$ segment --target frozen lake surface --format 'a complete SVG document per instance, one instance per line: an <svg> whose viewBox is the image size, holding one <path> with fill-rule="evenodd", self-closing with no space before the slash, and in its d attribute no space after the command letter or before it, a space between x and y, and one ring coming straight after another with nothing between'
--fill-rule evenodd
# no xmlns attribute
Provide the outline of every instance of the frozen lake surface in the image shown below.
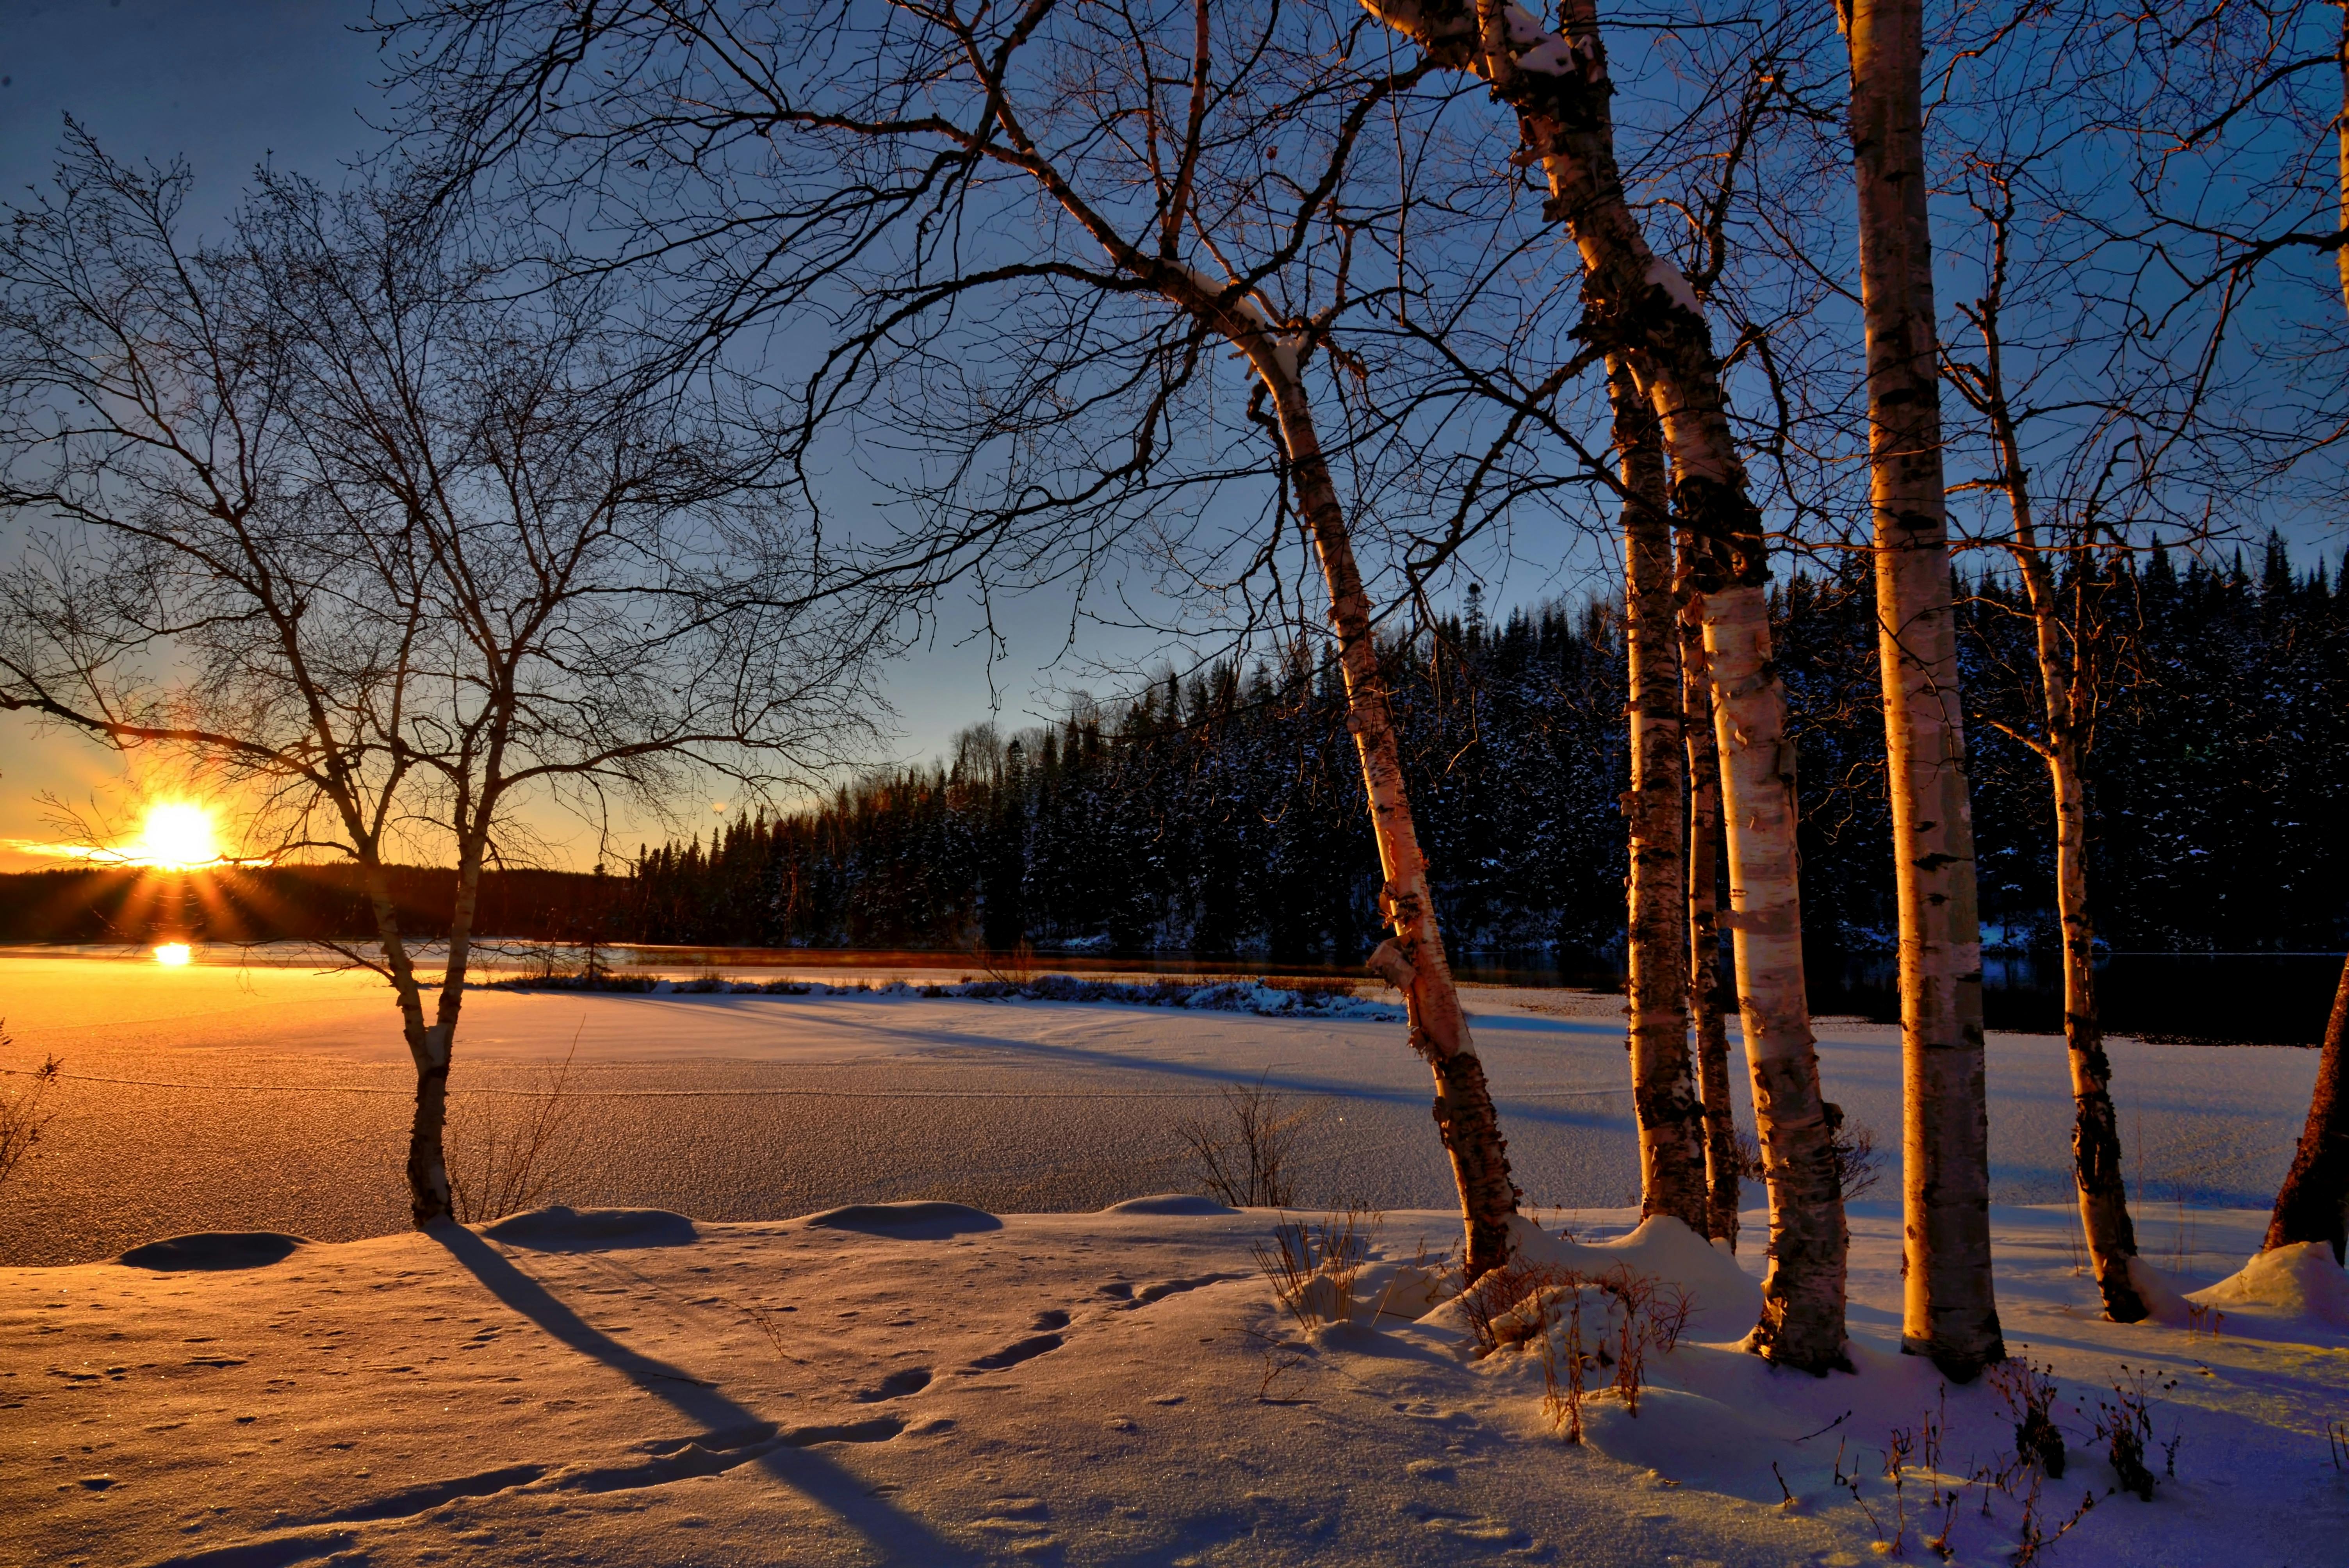
<svg viewBox="0 0 2349 1568"><path fill-rule="evenodd" d="M1301 1142L1300 1201L1441 1209L1450 1180L1429 1119L1427 1076L1395 1025L1115 1006L874 996L634 995L475 992L468 995L453 1077L459 1143L530 1102L481 1089L530 1089L576 1046L569 1085L577 1094L550 1198L573 1204L663 1207L710 1220L773 1220L845 1202L936 1197L1001 1212L1074 1212L1195 1184L1172 1122L1213 1108L1221 1086L1257 1080L1316 1114ZM160 1236L209 1229L266 1229L342 1241L406 1229L399 1171L412 1078L386 986L367 975L18 954L0 955L0 1013L15 1042L1 1068L27 1068L50 1052L66 1059L59 1120L0 1209L0 1264L95 1261ZM2317 1064L2313 1051L2146 1045L2113 1045L2121 1128L2147 1253L2196 1251L2189 1206L2263 1210L2289 1160ZM1495 989L1471 993L1478 1039L1529 1204L1609 1209L1635 1200L1637 1173L1619 996ZM2060 1039L1992 1034L1989 1059L1994 1201L2057 1204L2069 1200L2070 1100ZM1888 1151L1886 1177L1872 1200L1898 1202L1899 1050L1894 1028L1828 1019L1817 1024L1826 1092ZM2212 1278L2240 1260L2209 1259Z"/></svg>

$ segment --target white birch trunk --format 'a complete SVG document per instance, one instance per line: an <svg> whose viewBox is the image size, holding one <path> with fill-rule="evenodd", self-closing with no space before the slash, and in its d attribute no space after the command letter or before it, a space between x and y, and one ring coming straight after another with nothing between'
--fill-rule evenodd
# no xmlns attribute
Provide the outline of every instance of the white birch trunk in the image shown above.
<svg viewBox="0 0 2349 1568"><path fill-rule="evenodd" d="M1660 430L1626 364L1618 358L1609 366L1615 441L1623 481L1630 776L1624 806L1629 823L1628 954L1629 1048L1641 1160L1641 1214L1670 1214L1702 1235L1711 1228L1703 1150L1703 1109L1697 1098L1690 1057L1685 930L1683 742L1668 483Z"/></svg>
<svg viewBox="0 0 2349 1568"><path fill-rule="evenodd" d="M1675 521L1704 541L1704 636L1713 672L1743 1019L1771 1200L1772 1230L1762 1318L1747 1343L1773 1361L1814 1371L1845 1367L1845 1266L1847 1241L1804 989L1790 748L1783 734L1783 694L1769 655L1766 547L1733 438L1703 305L1677 268L1652 253L1630 206L1614 154L1606 55L1591 0L1568 0L1564 33L1549 35L1531 15L1490 0L1362 0L1366 7L1441 64L1477 74L1516 112L1525 146L1541 161L1552 191L1545 211L1568 228L1586 266L1584 337L1626 357L1660 418L1671 467Z"/></svg>
<svg viewBox="0 0 2349 1568"><path fill-rule="evenodd" d="M1994 1297L1989 1230L1986 1091L1982 1024L1981 954L1970 799L1951 594L1938 398L1940 377L1922 138L1920 0L1857 0L1848 10L1854 143L1869 389L1869 438L1877 594L1899 922L1903 1070L1904 1353L1930 1356L1945 1375L1962 1382L2005 1356Z"/></svg>

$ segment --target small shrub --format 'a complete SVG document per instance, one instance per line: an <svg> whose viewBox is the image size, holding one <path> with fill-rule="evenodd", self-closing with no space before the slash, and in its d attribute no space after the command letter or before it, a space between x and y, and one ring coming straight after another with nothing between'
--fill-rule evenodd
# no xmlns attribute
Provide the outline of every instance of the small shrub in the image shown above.
<svg viewBox="0 0 2349 1568"><path fill-rule="evenodd" d="M1987 1377L2013 1422L2017 1460L2027 1467L2034 1466L2051 1479L2063 1479L2067 1460L2062 1436L2053 1420L2052 1410L2057 1389L2050 1368L2036 1367L2027 1357L2012 1358L1991 1368Z"/></svg>
<svg viewBox="0 0 2349 1568"><path fill-rule="evenodd" d="M1311 1109L1290 1109L1280 1097L1268 1091L1262 1076L1254 1086L1226 1085L1220 1088L1224 1115L1219 1122L1202 1117L1181 1117L1173 1123L1173 1131L1190 1151L1206 1194L1236 1208L1288 1208L1296 1201L1296 1181L1288 1163L1299 1134L1312 1119Z"/></svg>
<svg viewBox="0 0 2349 1568"><path fill-rule="evenodd" d="M1842 1197L1847 1201L1872 1190L1882 1178L1882 1154L1876 1149L1874 1130L1866 1125L1844 1126L1837 1113L1830 1122L1830 1150ZM1761 1147L1754 1133L1741 1127L1734 1131L1736 1173L1743 1181L1766 1181L1766 1162Z"/></svg>
<svg viewBox="0 0 2349 1568"><path fill-rule="evenodd" d="M2156 1393L2176 1387L2175 1378L2158 1381L2148 1372L2121 1366L2121 1376L2113 1385L2114 1399L2097 1401L2092 1440L2104 1442L2121 1489L2147 1502L2152 1501L2157 1480L2146 1460L2153 1437L2152 1408ZM2177 1439L2167 1445L2167 1469L2174 1480Z"/></svg>
<svg viewBox="0 0 2349 1568"><path fill-rule="evenodd" d="M46 1102L61 1076L62 1059L47 1055L40 1068L9 1075L23 1081L0 1089L0 1185L4 1185L19 1164L28 1157L58 1111ZM0 1051L5 1051L14 1042L0 1027Z"/></svg>
<svg viewBox="0 0 2349 1568"><path fill-rule="evenodd" d="M1639 1411L1649 1357L1674 1350L1694 1305L1681 1286L1617 1266L1595 1276L1563 1267L1512 1263L1488 1272L1463 1291L1460 1304L1480 1358L1505 1348L1533 1349L1541 1356L1545 1380L1544 1410L1555 1431L1572 1444L1582 1441L1588 1371L1612 1369L1611 1386L1633 1418ZM1586 1327L1586 1306L1602 1307L1599 1321Z"/></svg>

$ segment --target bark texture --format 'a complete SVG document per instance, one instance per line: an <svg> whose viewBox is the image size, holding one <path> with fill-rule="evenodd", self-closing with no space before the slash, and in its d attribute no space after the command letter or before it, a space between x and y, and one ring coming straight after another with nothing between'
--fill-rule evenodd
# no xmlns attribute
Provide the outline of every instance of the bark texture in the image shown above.
<svg viewBox="0 0 2349 1568"><path fill-rule="evenodd" d="M1856 0L1847 12L1852 78L1851 129L1858 192L1861 279L1866 325L1874 552L1899 924L1904 1103L1904 1353L1930 1356L1945 1375L1962 1382L2005 1356L1995 1303L1989 1235L1987 1128L1975 866L1949 560L1938 394L1940 373L1922 144L1922 0Z"/></svg>
<svg viewBox="0 0 2349 1568"><path fill-rule="evenodd" d="M1299 506L1324 575L1348 696L1350 730L1357 746L1384 878L1380 904L1393 934L1370 959L1370 966L1405 995L1412 1046L1430 1063L1436 1086L1433 1112L1454 1170L1464 1217L1464 1273L1471 1281L1508 1260L1510 1223L1518 1202L1497 1117L1443 945L1405 785L1386 686L1377 664L1371 614L1344 518L1291 349L1267 333L1238 334L1272 397Z"/></svg>
<svg viewBox="0 0 2349 1568"><path fill-rule="evenodd" d="M2310 1242L2328 1243L2337 1262L2349 1264L2349 959L2345 961L2327 1024L2309 1116L2292 1163L2280 1190L2261 1250Z"/></svg>
<svg viewBox="0 0 2349 1568"><path fill-rule="evenodd" d="M2349 1262L2349 958L2345 962L2328 1020L2310 1110L2292 1165L2280 1189L2262 1251L2303 1242L2323 1241L2329 1243L2338 1263ZM2344 9L2340 53L2344 111L2337 128L2342 222L2349 226L2349 9ZM2349 304L2349 248L2337 254L2345 306Z"/></svg>
<svg viewBox="0 0 2349 1568"><path fill-rule="evenodd" d="M1671 1214L1702 1234L1712 1228L1705 1165L1703 1108L1697 1097L1690 1057L1685 910L1682 702L1667 477L1660 428L1620 356L1609 364L1614 436L1623 482L1630 779L1624 803L1629 822L1628 1038L1641 1159L1641 1214Z"/></svg>
<svg viewBox="0 0 2349 1568"><path fill-rule="evenodd" d="M1717 888L1722 827L1719 754L1713 727L1710 665L1703 650L1702 597L1683 590L1680 609L1687 770L1687 920L1690 1007L1694 1028L1697 1076L1702 1099L1708 1196L1707 1237L1736 1246L1741 1181L1734 1117L1730 1092L1725 1016L1718 992L1720 934ZM1682 569L1689 569L1686 536L1682 537Z"/></svg>
<svg viewBox="0 0 2349 1568"><path fill-rule="evenodd" d="M1592 0L1568 0L1562 33L1546 34L1531 15L1490 0L1363 0L1365 6L1442 66L1475 73L1516 112L1526 154L1542 164L1551 192L1544 211L1567 227L1585 263L1583 339L1627 360L1660 420L1671 467L1674 521L1705 542L1697 585L1705 595L1704 639L1713 675L1741 1006L1771 1200L1771 1237L1762 1317L1747 1344L1775 1362L1819 1372L1849 1366L1844 1349L1846 1231L1804 988L1792 792L1793 750L1784 733L1782 688L1770 656L1764 533L1731 433L1720 370L1702 303L1681 271L1651 251L1627 199L1613 145L1607 58Z"/></svg>

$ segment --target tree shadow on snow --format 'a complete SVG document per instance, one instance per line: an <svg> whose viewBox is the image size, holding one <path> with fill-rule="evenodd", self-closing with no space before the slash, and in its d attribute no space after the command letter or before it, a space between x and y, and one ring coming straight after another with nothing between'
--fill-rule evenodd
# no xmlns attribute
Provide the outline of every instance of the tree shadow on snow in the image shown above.
<svg viewBox="0 0 2349 1568"><path fill-rule="evenodd" d="M748 1432L777 1430L772 1424L684 1370L637 1351L605 1335L471 1230L442 1223L425 1232L498 1299L566 1346L613 1369L701 1427L712 1448L740 1447ZM872 1496L864 1480L804 1445L853 1439L863 1433L843 1428L777 1433L781 1445L757 1456L755 1461L778 1480L829 1511L895 1561L947 1563L970 1562L969 1556L933 1532L923 1522Z"/></svg>

